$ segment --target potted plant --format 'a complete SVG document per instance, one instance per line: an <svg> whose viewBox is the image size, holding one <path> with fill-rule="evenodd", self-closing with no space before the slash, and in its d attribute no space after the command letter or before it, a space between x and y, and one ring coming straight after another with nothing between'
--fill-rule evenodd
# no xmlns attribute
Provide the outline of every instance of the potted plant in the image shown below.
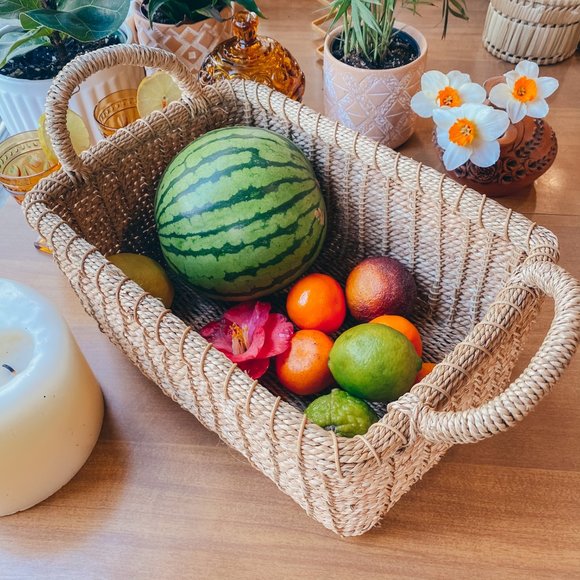
<svg viewBox="0 0 580 580"><path fill-rule="evenodd" d="M197 71L206 55L218 44L230 36L228 25L229 18L233 12L233 0L133 0L133 17L137 38L140 44L164 49L174 53L185 65ZM238 3L246 9L262 15L254 0L238 0Z"/></svg>
<svg viewBox="0 0 580 580"><path fill-rule="evenodd" d="M472 82L469 75L454 70L446 74L433 70L424 74L421 80L422 90L413 97L411 106L420 117L433 118L435 124L434 142L446 171L457 181L491 197L498 197L518 192L526 188L550 168L557 154L557 141L554 131L544 119L550 109L546 100L558 89L558 81L551 77L540 77L538 64L530 61L521 61L514 70L487 80L482 86Z"/></svg>
<svg viewBox="0 0 580 580"><path fill-rule="evenodd" d="M394 148L405 142L413 132L416 118L410 107L410 100L419 89L420 80L425 68L427 45L425 37L415 28L395 20L396 0L332 0L329 6L329 17L332 21L324 46L323 68L326 115L386 145ZM449 16L467 19L464 0L443 0L443 37L446 32ZM401 5L414 11L421 0L401 0ZM341 26L333 27L340 22Z"/></svg>
<svg viewBox="0 0 580 580"><path fill-rule="evenodd" d="M65 65L78 55L108 45L131 42L132 38L130 29L123 24L129 11L130 0L94 0L89 4L80 0L21 0L17 2L0 1L0 13L4 26L0 27L0 116L4 121L10 134L36 129L42 112L48 90L54 78ZM71 101L71 108L81 115L96 141L99 131L92 114L95 103L101 98L117 90L137 87L144 74L142 69L126 66L117 66L104 73L98 73L83 83Z"/></svg>

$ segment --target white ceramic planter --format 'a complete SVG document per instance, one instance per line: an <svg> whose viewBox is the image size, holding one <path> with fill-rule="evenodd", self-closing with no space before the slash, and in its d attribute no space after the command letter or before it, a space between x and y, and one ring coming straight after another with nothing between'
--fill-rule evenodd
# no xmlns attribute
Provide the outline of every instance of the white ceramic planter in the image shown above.
<svg viewBox="0 0 580 580"><path fill-rule="evenodd" d="M53 79L41 80L23 80L0 75L0 118L5 122L8 133L12 135L23 131L34 130L38 125L38 120L44 109L47 94ZM70 108L83 118L89 129L93 143L102 138L93 114L94 107L99 100L108 94L122 89L137 88L144 75L144 69L137 67L121 65L98 72L83 82L71 100ZM126 43L131 42L133 37L129 26L123 25L120 30L125 34Z"/></svg>
<svg viewBox="0 0 580 580"><path fill-rule="evenodd" d="M132 14L138 42L142 45L166 50L175 54L184 65L193 70L198 71L206 55L221 42L225 40L231 36L230 20L219 22L213 19L208 19L192 24L186 24L179 26L155 23L152 28L149 21L143 14L141 7L141 0L134 0L132 7ZM227 19L230 14L229 9L224 9L222 16Z"/></svg>
<svg viewBox="0 0 580 580"><path fill-rule="evenodd" d="M356 68L340 61L333 56L331 50L332 43L342 30L342 26L327 36L324 47L323 73L324 79L325 114L340 123L388 146L394 148L404 143L414 132L416 117L410 106L411 97L420 90L420 80L425 68L427 52L427 43L425 38L416 28L397 21L395 27L407 33L418 43L419 55L416 60L404 66L392 69L374 70Z"/></svg>

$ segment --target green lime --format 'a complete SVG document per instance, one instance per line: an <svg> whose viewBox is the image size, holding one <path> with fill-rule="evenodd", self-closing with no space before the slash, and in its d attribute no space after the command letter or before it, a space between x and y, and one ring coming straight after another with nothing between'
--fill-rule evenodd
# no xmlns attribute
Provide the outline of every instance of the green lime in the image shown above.
<svg viewBox="0 0 580 580"><path fill-rule="evenodd" d="M339 336L330 352L329 359L329 367L337 383L346 391L355 396L372 401L394 401L412 387L422 362L411 342L401 333L385 325L368 323L355 326Z"/></svg>
<svg viewBox="0 0 580 580"><path fill-rule="evenodd" d="M120 253L108 257L108 260L124 272L125 275L130 278L143 288L148 293L158 298L162 301L166 308L170 308L174 295L174 291L173 286L165 271L161 265L153 259L143 255L131 253Z"/></svg>
<svg viewBox="0 0 580 580"><path fill-rule="evenodd" d="M314 423L326 429L332 429L338 436L351 437L358 435L364 435L372 424L378 421L378 417L367 403L339 389L333 389L331 393L317 398L306 408L305 413L308 419Z"/></svg>

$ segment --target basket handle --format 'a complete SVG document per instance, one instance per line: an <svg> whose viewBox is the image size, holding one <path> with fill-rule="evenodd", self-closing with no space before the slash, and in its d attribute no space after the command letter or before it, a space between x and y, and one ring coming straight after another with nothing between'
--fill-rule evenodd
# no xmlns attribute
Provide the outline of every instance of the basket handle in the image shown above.
<svg viewBox="0 0 580 580"><path fill-rule="evenodd" d="M102 48L79 56L65 66L54 80L48 93L45 107L46 113L46 124L53 148L64 170L70 174L82 176L84 164L73 148L66 124L66 114L70 99L79 85L93 74L101 70L118 65L129 65L155 68L166 71L172 76L187 99L191 99L199 94L200 88L195 77L177 58L174 54L164 50L132 44L125 44Z"/></svg>
<svg viewBox="0 0 580 580"><path fill-rule="evenodd" d="M479 441L506 430L525 417L551 389L568 365L575 351L580 335L580 284L562 268L550 262L534 262L524 265L520 271L520 280L531 288L535 288L554 299L554 319L540 348L521 375L500 395L479 407L455 412L439 412L427 406L420 408L417 417L416 428L429 442L459 444Z"/></svg>

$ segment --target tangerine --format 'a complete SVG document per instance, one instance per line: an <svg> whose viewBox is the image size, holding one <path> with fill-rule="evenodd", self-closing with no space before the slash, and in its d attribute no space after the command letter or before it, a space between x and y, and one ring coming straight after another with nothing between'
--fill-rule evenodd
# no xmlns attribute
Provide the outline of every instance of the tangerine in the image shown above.
<svg viewBox="0 0 580 580"><path fill-rule="evenodd" d="M330 386L334 381L328 365L329 354L334 342L330 337L318 330L300 330L292 337L289 349L276 357L276 369L278 378L284 387L298 395L308 395L320 392Z"/></svg>
<svg viewBox="0 0 580 580"><path fill-rule="evenodd" d="M421 368L418 373L415 379L415 383L417 383L421 381L429 374L430 374L436 365L436 363L427 362L423 362Z"/></svg>
<svg viewBox="0 0 580 580"><path fill-rule="evenodd" d="M419 357L422 357L422 342L420 334L417 328L410 321L403 317L398 315L388 315L386 314L373 319L369 322L383 324L392 328L398 331L408 338L408 339L413 345Z"/></svg>
<svg viewBox="0 0 580 580"><path fill-rule="evenodd" d="M321 331L325 333L331 333L337 331L343 323L346 315L346 303L344 291L338 282L330 276L319 273L313 273L299 280L291 289L287 298L286 307L289 318L301 329L312 329Z"/></svg>

